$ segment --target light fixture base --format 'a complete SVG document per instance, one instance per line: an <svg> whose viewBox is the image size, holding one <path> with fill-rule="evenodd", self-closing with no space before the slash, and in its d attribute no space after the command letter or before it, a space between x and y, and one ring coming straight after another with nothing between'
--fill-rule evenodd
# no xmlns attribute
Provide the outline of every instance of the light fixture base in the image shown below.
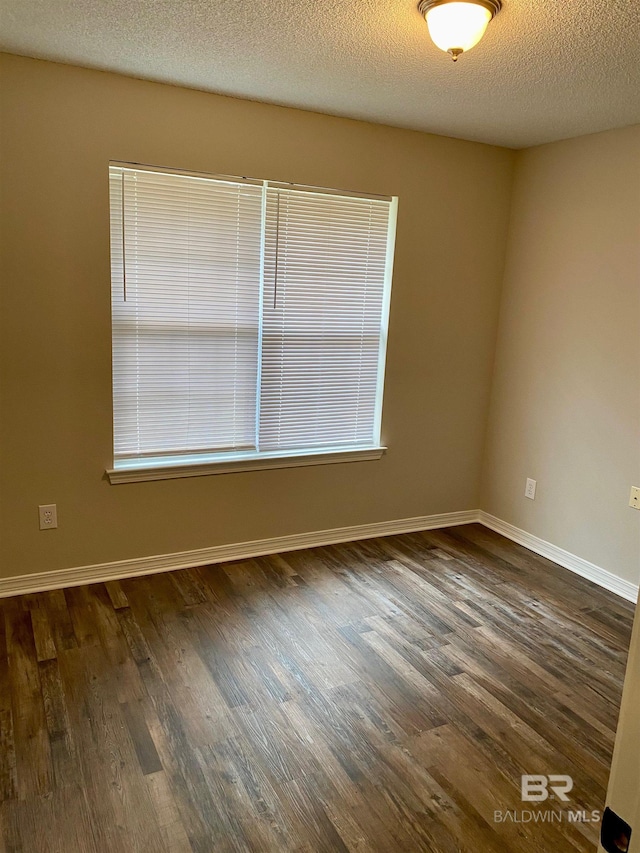
<svg viewBox="0 0 640 853"><path fill-rule="evenodd" d="M492 20L502 8L502 0L468 0L476 5L480 5L490 11ZM424 16L432 8L453 2L460 2L460 0L420 0L418 7L419 12Z"/></svg>

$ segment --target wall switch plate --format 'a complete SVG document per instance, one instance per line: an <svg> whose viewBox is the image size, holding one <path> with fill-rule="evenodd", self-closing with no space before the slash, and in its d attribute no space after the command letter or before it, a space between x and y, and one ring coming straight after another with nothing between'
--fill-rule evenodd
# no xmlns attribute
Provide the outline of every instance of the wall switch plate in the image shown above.
<svg viewBox="0 0 640 853"><path fill-rule="evenodd" d="M57 528L57 504L52 504L50 505L42 505L38 507L39 513L39 524L40 530L52 529Z"/></svg>
<svg viewBox="0 0 640 853"><path fill-rule="evenodd" d="M535 498L536 489L537 481L528 477L526 481L525 493L525 497L534 500Z"/></svg>
<svg viewBox="0 0 640 853"><path fill-rule="evenodd" d="M631 493L629 502L629 506L634 508L640 510L640 487L634 486L631 489Z"/></svg>

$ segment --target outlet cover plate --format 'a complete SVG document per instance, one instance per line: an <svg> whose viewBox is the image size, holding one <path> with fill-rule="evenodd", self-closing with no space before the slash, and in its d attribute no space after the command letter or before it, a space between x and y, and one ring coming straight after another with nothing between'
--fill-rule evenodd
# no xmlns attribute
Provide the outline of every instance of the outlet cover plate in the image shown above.
<svg viewBox="0 0 640 853"><path fill-rule="evenodd" d="M629 506L634 508L640 510L640 487L634 486L631 489L631 493L629 502Z"/></svg>
<svg viewBox="0 0 640 853"><path fill-rule="evenodd" d="M58 527L57 518L57 504L52 504L50 505L41 505L38 507L39 515L39 524L40 530L54 529Z"/></svg>

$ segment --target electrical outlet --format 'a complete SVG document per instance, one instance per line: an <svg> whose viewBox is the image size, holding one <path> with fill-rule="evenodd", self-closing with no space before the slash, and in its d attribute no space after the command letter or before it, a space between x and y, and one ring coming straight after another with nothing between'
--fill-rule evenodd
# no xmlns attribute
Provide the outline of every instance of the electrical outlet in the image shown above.
<svg viewBox="0 0 640 853"><path fill-rule="evenodd" d="M601 842L602 846L607 853L628 853L633 828L607 806L602 816L601 833Z"/></svg>
<svg viewBox="0 0 640 853"><path fill-rule="evenodd" d="M535 498L536 489L537 481L528 477L526 481L525 493L525 497L534 500Z"/></svg>
<svg viewBox="0 0 640 853"><path fill-rule="evenodd" d="M631 489L631 493L629 502L629 506L634 508L640 510L640 487L634 486Z"/></svg>
<svg viewBox="0 0 640 853"><path fill-rule="evenodd" d="M57 507L55 503L50 505L42 505L38 507L39 513L39 522L40 530L53 529L58 527L57 518Z"/></svg>

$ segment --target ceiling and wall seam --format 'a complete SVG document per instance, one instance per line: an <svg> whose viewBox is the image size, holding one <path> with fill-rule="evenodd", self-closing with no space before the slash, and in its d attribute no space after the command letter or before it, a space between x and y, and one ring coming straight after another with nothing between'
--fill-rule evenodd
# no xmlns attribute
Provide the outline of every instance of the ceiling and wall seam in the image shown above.
<svg viewBox="0 0 640 853"><path fill-rule="evenodd" d="M136 3L124 0L3 0L0 50L240 98L514 148L523 148L640 122L640 17L637 0L583 0L579 3L559 3L555 0L505 0L501 11L491 23L483 40L455 64L433 44L414 0L328 0L320 4L307 0L255 0L251 5L232 0L175 0L171 3Z"/></svg>

